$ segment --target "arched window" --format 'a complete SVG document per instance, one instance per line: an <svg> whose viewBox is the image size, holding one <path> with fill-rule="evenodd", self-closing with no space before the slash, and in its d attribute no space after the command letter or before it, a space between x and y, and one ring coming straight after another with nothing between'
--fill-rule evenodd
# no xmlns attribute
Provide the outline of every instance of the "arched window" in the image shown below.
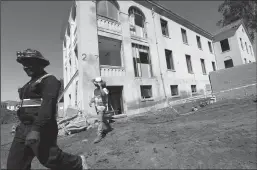
<svg viewBox="0 0 257 170"><path fill-rule="evenodd" d="M119 6L117 2L113 0L104 0L97 2L97 15L103 16L114 20L117 21L118 21Z"/></svg>
<svg viewBox="0 0 257 170"><path fill-rule="evenodd" d="M131 29L131 34L134 35L142 37L146 37L145 19L145 16L142 11L138 8L133 6L134 7L130 7L128 12L129 14L130 24L131 26L130 31Z"/></svg>

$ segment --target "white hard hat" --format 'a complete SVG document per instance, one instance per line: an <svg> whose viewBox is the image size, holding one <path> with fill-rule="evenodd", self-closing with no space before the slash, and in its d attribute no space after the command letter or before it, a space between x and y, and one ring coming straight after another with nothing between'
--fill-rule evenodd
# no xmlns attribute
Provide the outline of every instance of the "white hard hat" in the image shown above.
<svg viewBox="0 0 257 170"><path fill-rule="evenodd" d="M102 81L101 77L96 77L95 80L95 82L101 82Z"/></svg>

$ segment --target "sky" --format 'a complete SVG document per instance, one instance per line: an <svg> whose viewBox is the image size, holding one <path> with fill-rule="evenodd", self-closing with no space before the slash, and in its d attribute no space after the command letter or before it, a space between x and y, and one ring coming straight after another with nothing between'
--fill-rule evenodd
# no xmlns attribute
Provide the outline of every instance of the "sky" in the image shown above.
<svg viewBox="0 0 257 170"><path fill-rule="evenodd" d="M21 65L16 62L16 51L22 50L30 48L39 50L51 63L46 69L47 72L55 75L59 79L63 77L62 72L63 72L62 59L62 43L60 39L60 35L63 24L67 21L69 10L71 5L71 1L1 1L1 101L12 100L19 100L17 91L18 87L22 87L29 79L23 70ZM218 12L218 6L223 2L221 1L159 1L162 5L211 33L215 32L219 29L216 25L216 22L222 17ZM255 50L256 52L256 44L254 44Z"/></svg>

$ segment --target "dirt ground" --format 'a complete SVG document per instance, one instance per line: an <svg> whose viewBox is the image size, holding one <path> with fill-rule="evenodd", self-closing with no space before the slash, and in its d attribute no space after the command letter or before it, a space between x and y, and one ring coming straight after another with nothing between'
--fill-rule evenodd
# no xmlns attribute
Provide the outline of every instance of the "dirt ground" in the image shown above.
<svg viewBox="0 0 257 170"><path fill-rule="evenodd" d="M96 136L96 129L92 129L74 135L59 139L59 146L66 151L76 154L84 153L86 155L90 168L95 169L122 169L145 168L164 169L187 168L193 169L197 168L204 169L208 168L212 169L216 168L229 169L256 169L256 102L251 98L245 99L237 99L219 102L205 107L189 115L183 115L175 116L171 109L164 109L154 112L118 120L112 124L114 130L107 135L102 142L93 145L92 142ZM10 135L6 131L10 125L3 125L1 129L2 134L1 143L2 141L1 152L1 167L5 169L6 160L11 139ZM43 168L35 158L31 168Z"/></svg>

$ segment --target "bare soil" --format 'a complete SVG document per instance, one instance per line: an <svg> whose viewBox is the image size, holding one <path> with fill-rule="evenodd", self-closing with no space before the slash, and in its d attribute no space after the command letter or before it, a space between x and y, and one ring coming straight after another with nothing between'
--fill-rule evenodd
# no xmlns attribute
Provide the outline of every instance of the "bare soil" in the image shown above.
<svg viewBox="0 0 257 170"><path fill-rule="evenodd" d="M200 109L192 114L186 115L175 115L172 109L167 108L151 113L147 113L140 115L118 120L112 124L114 130L106 135L106 136L99 144L93 144L92 142L96 136L96 129L90 129L84 132L59 139L59 146L65 151L75 154L85 154L90 168L97 169L152 168L159 169L196 168L204 169L208 168L241 169L256 169L256 103L250 97L245 99L237 99L218 102ZM1 167L5 168L8 151L12 137L7 131L9 125L2 125L1 132L2 132L1 161ZM35 158L31 168L43 168Z"/></svg>

